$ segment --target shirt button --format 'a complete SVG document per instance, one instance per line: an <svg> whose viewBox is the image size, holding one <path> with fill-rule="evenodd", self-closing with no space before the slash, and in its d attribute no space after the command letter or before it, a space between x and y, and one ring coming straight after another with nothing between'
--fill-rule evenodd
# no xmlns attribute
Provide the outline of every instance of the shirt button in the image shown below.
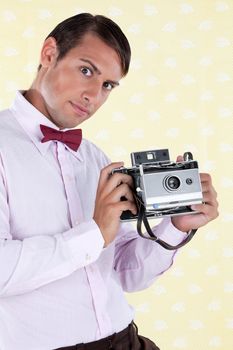
<svg viewBox="0 0 233 350"><path fill-rule="evenodd" d="M90 261L91 260L91 256L88 254L87 253L85 257L86 261Z"/></svg>

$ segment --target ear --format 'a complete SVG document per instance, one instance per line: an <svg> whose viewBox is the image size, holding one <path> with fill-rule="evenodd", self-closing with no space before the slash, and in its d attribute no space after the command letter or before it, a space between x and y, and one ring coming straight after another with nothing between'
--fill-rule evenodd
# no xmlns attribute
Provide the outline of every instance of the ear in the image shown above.
<svg viewBox="0 0 233 350"><path fill-rule="evenodd" d="M53 37L50 37L45 40L41 50L40 64L44 67L46 68L54 64L55 63L58 56L58 51L56 41Z"/></svg>

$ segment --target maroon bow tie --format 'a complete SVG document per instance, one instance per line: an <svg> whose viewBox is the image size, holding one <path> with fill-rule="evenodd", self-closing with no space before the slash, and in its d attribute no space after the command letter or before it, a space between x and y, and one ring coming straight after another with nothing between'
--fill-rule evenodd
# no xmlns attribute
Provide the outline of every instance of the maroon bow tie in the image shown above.
<svg viewBox="0 0 233 350"><path fill-rule="evenodd" d="M44 125L40 125L41 132L43 133L44 137L41 141L42 143L46 142L50 140L56 140L64 143L70 148L75 151L78 149L81 143L82 139L82 130L80 129L76 129L64 131L60 131L46 126Z"/></svg>

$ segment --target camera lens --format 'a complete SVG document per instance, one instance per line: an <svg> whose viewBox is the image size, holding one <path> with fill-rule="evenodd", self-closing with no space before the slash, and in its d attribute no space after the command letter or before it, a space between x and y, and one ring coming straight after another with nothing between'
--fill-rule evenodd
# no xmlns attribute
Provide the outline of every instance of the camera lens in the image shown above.
<svg viewBox="0 0 233 350"><path fill-rule="evenodd" d="M164 181L165 188L169 191L173 191L177 190L180 186L181 183L179 178L175 176L167 176Z"/></svg>

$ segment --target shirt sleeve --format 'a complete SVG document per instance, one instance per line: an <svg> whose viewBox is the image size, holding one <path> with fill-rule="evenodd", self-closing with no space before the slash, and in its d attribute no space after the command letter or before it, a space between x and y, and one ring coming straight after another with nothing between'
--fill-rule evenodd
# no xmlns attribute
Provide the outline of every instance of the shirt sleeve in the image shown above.
<svg viewBox="0 0 233 350"><path fill-rule="evenodd" d="M0 177L0 297L4 297L22 294L34 290L39 287L67 276L79 268L86 266L96 260L97 260L102 251L104 244L104 240L100 231L94 220L82 223L67 231L59 233L53 236L49 235L39 235L21 240L13 239L10 232L10 218L5 180L3 175ZM0 175L1 174L1 161L0 163Z"/></svg>
<svg viewBox="0 0 233 350"><path fill-rule="evenodd" d="M155 280L158 277L172 266L177 250L167 250L155 242L143 238L137 234L132 224L126 223L122 223L116 241L115 264L115 268L117 272L123 288L126 292L132 292L144 289L150 286ZM175 245L183 241L185 237L185 233L178 230L173 226L169 217L165 217L162 222L153 228L154 233L160 238L169 243Z"/></svg>

